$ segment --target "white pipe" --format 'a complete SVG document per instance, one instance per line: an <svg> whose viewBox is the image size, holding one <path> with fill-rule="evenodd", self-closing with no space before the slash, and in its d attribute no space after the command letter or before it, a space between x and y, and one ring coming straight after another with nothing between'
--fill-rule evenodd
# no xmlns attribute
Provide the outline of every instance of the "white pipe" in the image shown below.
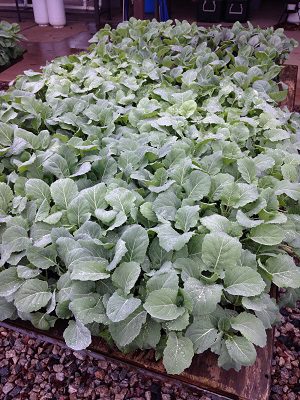
<svg viewBox="0 0 300 400"><path fill-rule="evenodd" d="M37 24L41 26L46 26L49 24L49 20L47 6L46 0L32 0L34 16L34 19Z"/></svg>
<svg viewBox="0 0 300 400"><path fill-rule="evenodd" d="M55 28L60 28L66 25L66 18L64 4L64 0L47 0L47 4L49 19L50 24Z"/></svg>

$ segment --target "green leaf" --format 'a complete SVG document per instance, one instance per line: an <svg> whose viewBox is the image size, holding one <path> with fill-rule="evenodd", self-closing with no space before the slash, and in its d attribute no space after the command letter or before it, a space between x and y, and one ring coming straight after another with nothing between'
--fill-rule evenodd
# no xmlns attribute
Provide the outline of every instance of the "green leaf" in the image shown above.
<svg viewBox="0 0 300 400"><path fill-rule="evenodd" d="M266 345L266 341L267 339L265 329L261 321L252 314L246 312L242 312L237 316L231 319L231 324L232 328L238 331L247 339L254 344L263 347Z"/></svg>
<svg viewBox="0 0 300 400"><path fill-rule="evenodd" d="M56 265L56 257L57 255L56 250L54 245L50 245L50 246L43 248L34 246L30 246L27 250L26 255L30 263L31 263L38 268L44 269L48 269L52 266Z"/></svg>
<svg viewBox="0 0 300 400"><path fill-rule="evenodd" d="M141 272L141 269L139 264L135 262L129 262L125 263L122 263L117 267L112 275L112 280L115 285L119 288L122 289L125 294L129 294L131 289L133 288Z"/></svg>
<svg viewBox="0 0 300 400"><path fill-rule="evenodd" d="M158 219L162 219L166 220L171 221L175 220L175 217L177 209L179 208L181 203L175 193L170 190L169 190L165 192L158 195L158 196L153 203L153 209Z"/></svg>
<svg viewBox="0 0 300 400"><path fill-rule="evenodd" d="M68 207L67 212L67 216L70 224L71 224L75 225L79 227L89 220L91 215L89 211L90 209L89 205L88 205L87 201L79 196L76 197L76 198L71 201Z"/></svg>
<svg viewBox="0 0 300 400"><path fill-rule="evenodd" d="M68 326L64 331L63 336L67 346L76 351L79 351L84 349L88 347L91 343L91 334L88 328L85 327L82 322L78 321L69 321Z"/></svg>
<svg viewBox="0 0 300 400"><path fill-rule="evenodd" d="M28 313L38 310L46 306L50 299L51 299L52 295L49 291L47 282L37 279L29 279L23 284L16 294L14 303L18 310L18 311Z"/></svg>
<svg viewBox="0 0 300 400"><path fill-rule="evenodd" d="M250 238L257 243L265 245L271 246L279 244L283 241L284 237L284 232L282 228L276 225L270 224L262 224L251 229L250 231L249 238Z"/></svg>
<svg viewBox="0 0 300 400"><path fill-rule="evenodd" d="M238 208L245 206L247 204L257 200L259 196L258 191L256 186L252 184L251 185L243 183L238 183L234 182L225 186L221 194L221 199L222 203L229 207Z"/></svg>
<svg viewBox="0 0 300 400"><path fill-rule="evenodd" d="M240 243L237 239L230 236L224 233L220 232L220 233L215 232L210 234L205 235L202 246L202 257L203 261L210 270L221 270L231 268L235 266L241 257L241 253L242 247Z"/></svg>
<svg viewBox="0 0 300 400"><path fill-rule="evenodd" d="M27 197L31 200L40 200L41 203L45 200L49 202L51 199L50 187L43 180L39 179L30 179L26 182L25 187L25 189Z"/></svg>
<svg viewBox="0 0 300 400"><path fill-rule="evenodd" d="M59 179L52 184L50 188L51 194L52 197L55 203L59 208L67 210L71 202L78 194L78 189L76 184L73 180L69 178L64 178L66 179Z"/></svg>
<svg viewBox="0 0 300 400"><path fill-rule="evenodd" d="M217 284L208 285L194 278L188 278L184 284L184 288L187 295L192 301L193 309L192 313L196 316L209 314L216 310L217 305L220 301L223 287L221 285Z"/></svg>
<svg viewBox="0 0 300 400"><path fill-rule="evenodd" d="M44 330L48 330L54 326L57 319L55 316L52 316L45 313L35 312L37 313L32 314L31 319L31 321L33 325L36 329Z"/></svg>
<svg viewBox="0 0 300 400"><path fill-rule="evenodd" d="M275 256L268 258L265 264L260 264L261 268L268 273L273 283L279 287L290 287L295 289L300 287L300 268L295 265L293 258L288 255L279 254Z"/></svg>
<svg viewBox="0 0 300 400"><path fill-rule="evenodd" d="M218 330L214 327L209 318L205 318L201 319L196 319L188 328L186 332L186 337L188 337L193 343L195 353L198 354L202 353L207 350L215 343L218 338Z"/></svg>
<svg viewBox="0 0 300 400"><path fill-rule="evenodd" d="M109 191L105 197L106 202L114 209L118 211L122 211L125 215L128 214L134 205L135 199L136 199L134 194L130 191L124 188L120 187L115 189L110 192Z"/></svg>
<svg viewBox="0 0 300 400"><path fill-rule="evenodd" d="M142 328L138 336L134 339L134 343L138 346L139 349L144 350L148 349L155 348L159 342L161 337L161 327L160 323L156 322L152 318L148 316L146 322L142 327Z"/></svg>
<svg viewBox="0 0 300 400"><path fill-rule="evenodd" d="M256 352L255 348L252 343L245 338L234 335L229 339L225 341L228 352L231 358L236 362L244 366L249 366L254 364L256 357Z"/></svg>
<svg viewBox="0 0 300 400"><path fill-rule="evenodd" d="M96 296L90 295L91 296L86 296L82 298L77 298L71 301L69 308L72 312L76 320L82 322L83 324L87 324L95 322L105 324L108 320L106 315L106 311L100 298Z"/></svg>
<svg viewBox="0 0 300 400"><path fill-rule="evenodd" d="M185 206L178 209L175 217L176 225L175 223L175 228L179 229L185 232L189 231L190 229L191 228L196 226L199 218L199 206L197 205L195 206Z"/></svg>
<svg viewBox="0 0 300 400"><path fill-rule="evenodd" d="M232 269L228 269L225 274L224 283L225 289L229 294L239 296L237 295L246 296L255 296L260 294L264 289L266 285L258 272L247 266L241 267L233 267Z"/></svg>
<svg viewBox="0 0 300 400"><path fill-rule="evenodd" d="M167 373L172 374L179 374L183 372L187 368L191 365L192 359L194 355L193 347L193 343L189 338L180 336L173 332L170 332L168 336L167 344L163 354L163 363Z"/></svg>
<svg viewBox="0 0 300 400"><path fill-rule="evenodd" d="M188 311L186 310L183 314L174 320L166 322L165 325L169 331L182 331L186 329L189 324L190 316Z"/></svg>
<svg viewBox="0 0 300 400"><path fill-rule="evenodd" d="M168 252L172 250L176 250L178 251L182 249L188 242L193 235L193 232L187 232L183 234L179 234L176 230L173 229L171 225L166 223L158 226L156 228L152 228L150 229L157 233L159 241L160 246L165 250Z"/></svg>
<svg viewBox="0 0 300 400"><path fill-rule="evenodd" d="M211 181L209 175L200 171L192 171L190 175L188 177L183 185L183 187L185 190L188 198L195 201L200 201L203 197L207 196L210 190Z"/></svg>
<svg viewBox="0 0 300 400"><path fill-rule="evenodd" d="M12 317L13 317L16 311L16 309L13 303L9 302L4 298L0 297L0 321L3 321Z"/></svg>
<svg viewBox="0 0 300 400"><path fill-rule="evenodd" d="M253 183L256 179L256 167L255 163L252 159L248 158L244 157L246 158L242 158L237 161L238 170L240 173L245 182L249 184Z"/></svg>
<svg viewBox="0 0 300 400"><path fill-rule="evenodd" d="M137 263L142 263L144 260L149 243L149 240L147 232L142 226L138 225L132 225L127 228L122 235L121 238L125 243L127 251L122 260L126 262L131 262L133 261Z"/></svg>
<svg viewBox="0 0 300 400"><path fill-rule="evenodd" d="M125 319L137 309L141 304L141 300L136 298L131 297L127 298L122 296L115 292L109 299L107 305L106 310L108 318L113 322L117 322L121 321Z"/></svg>
<svg viewBox="0 0 300 400"><path fill-rule="evenodd" d="M9 186L6 184L2 182L0 182L0 212L5 214L8 211L10 204L12 201L14 197L13 193Z"/></svg>
<svg viewBox="0 0 300 400"><path fill-rule="evenodd" d="M23 280L19 278L17 272L17 268L15 267L10 267L0 272L0 296L6 297L10 296L16 292L19 289L23 282Z"/></svg>
<svg viewBox="0 0 300 400"><path fill-rule="evenodd" d="M114 256L107 268L108 271L111 271L116 268L116 267L120 262L125 254L126 254L128 250L127 251L126 243L121 239L119 239L117 243L116 243Z"/></svg>
<svg viewBox="0 0 300 400"><path fill-rule="evenodd" d="M74 262L73 269L71 275L71 279L83 281L97 281L101 279L106 279L110 277L110 274L106 270L107 265L107 261L104 259L98 258L100 259L94 259L82 260Z"/></svg>
<svg viewBox="0 0 300 400"><path fill-rule="evenodd" d="M138 308L124 320L116 323L111 323L109 326L109 330L114 341L121 347L123 347L131 343L139 334L141 332L142 326L146 321L147 313L142 308Z"/></svg>
<svg viewBox="0 0 300 400"><path fill-rule="evenodd" d="M164 288L168 288L176 290L178 290L179 286L179 280L178 276L175 271L169 271L171 272L163 273L159 273L151 277L147 282L146 286L148 291L150 292L156 290L158 290Z"/></svg>
<svg viewBox="0 0 300 400"><path fill-rule="evenodd" d="M144 306L145 310L154 318L166 321L174 320L184 313L184 307L177 307L176 303L177 297L177 290L172 289L168 288L163 288L161 289L152 291L148 296L145 301Z"/></svg>

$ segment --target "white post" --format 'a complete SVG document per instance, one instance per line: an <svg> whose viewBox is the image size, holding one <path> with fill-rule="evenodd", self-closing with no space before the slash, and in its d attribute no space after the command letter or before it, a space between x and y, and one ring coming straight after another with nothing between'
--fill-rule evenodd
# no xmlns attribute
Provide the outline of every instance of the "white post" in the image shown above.
<svg viewBox="0 0 300 400"><path fill-rule="evenodd" d="M49 20L47 6L46 0L32 0L34 16L35 21L38 25L42 26L46 26L49 24Z"/></svg>
<svg viewBox="0 0 300 400"><path fill-rule="evenodd" d="M61 28L66 25L66 20L64 4L64 0L47 0L47 4L49 19L50 24L55 28Z"/></svg>

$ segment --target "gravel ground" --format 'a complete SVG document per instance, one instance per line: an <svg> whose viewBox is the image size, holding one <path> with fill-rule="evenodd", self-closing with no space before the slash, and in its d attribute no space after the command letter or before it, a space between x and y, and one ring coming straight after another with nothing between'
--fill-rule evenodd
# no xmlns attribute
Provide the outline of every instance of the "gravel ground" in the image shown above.
<svg viewBox="0 0 300 400"><path fill-rule="evenodd" d="M207 396L192 393L185 389L179 389L168 383L163 383L161 389L158 381L147 379L141 374L116 364L97 360L58 346L35 340L12 331L0 327L0 400L43 400L47 399L68 400L86 399L91 400L121 400L125 399L138 400L210 400Z"/></svg>
<svg viewBox="0 0 300 400"><path fill-rule="evenodd" d="M183 387L180 388L168 383L161 384L153 379L149 379L133 370L117 364L97 360L73 351L39 341L0 327L0 400L43 400L47 399L68 400L86 399L117 400L129 399L134 400L210 400L208 396L192 393ZM282 324L276 329L272 373L272 389L270 400L300 400L300 302L295 310L287 308L282 310Z"/></svg>
<svg viewBox="0 0 300 400"><path fill-rule="evenodd" d="M275 331L275 339L272 369L272 386L270 400L300 400L300 327L300 302L298 302L298 307L293 310L289 308L283 309L281 310L282 318L282 324L277 327Z"/></svg>

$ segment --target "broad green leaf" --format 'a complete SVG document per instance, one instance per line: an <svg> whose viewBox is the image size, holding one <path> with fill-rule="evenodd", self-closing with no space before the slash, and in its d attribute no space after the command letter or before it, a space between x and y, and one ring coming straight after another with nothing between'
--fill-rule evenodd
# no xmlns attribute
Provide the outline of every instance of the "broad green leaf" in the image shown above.
<svg viewBox="0 0 300 400"><path fill-rule="evenodd" d="M160 323L156 322L152 318L148 316L146 321L142 327L142 328L139 334L135 339L134 342L141 350L155 348L160 340L161 336L161 327Z"/></svg>
<svg viewBox="0 0 300 400"><path fill-rule="evenodd" d="M82 322L78 321L74 322L76 321L71 320L70 322L69 320L68 326L64 331L63 336L67 346L76 351L79 351L84 349L88 347L91 343L91 334L88 328L84 326Z"/></svg>
<svg viewBox="0 0 300 400"><path fill-rule="evenodd" d="M227 218L221 215L217 214L214 214L207 216L200 219L201 224L207 228L210 232L217 232L215 233L222 232L227 233L230 228L231 223L230 222Z"/></svg>
<svg viewBox="0 0 300 400"><path fill-rule="evenodd" d="M217 305L220 301L223 287L221 285L217 284L208 285L194 278L188 278L184 284L184 288L188 297L191 299L193 307L192 313L196 316L210 314L215 310Z"/></svg>
<svg viewBox="0 0 300 400"><path fill-rule="evenodd" d="M135 200L135 196L132 192L127 189L123 188L117 188L107 193L105 197L106 202L114 209L118 211L122 211L124 214L128 214L134 205Z"/></svg>
<svg viewBox="0 0 300 400"><path fill-rule="evenodd" d="M259 196L258 191L256 186L252 184L251 185L243 183L238 183L234 182L234 183L226 185L223 190L221 194L221 199L223 204L227 206L235 208L239 208L258 199Z"/></svg>
<svg viewBox="0 0 300 400"><path fill-rule="evenodd" d="M149 240L147 232L142 226L138 225L132 225L127 228L122 235L121 238L125 243L127 251L122 260L126 262L131 262L142 263L144 260L149 243Z"/></svg>
<svg viewBox="0 0 300 400"><path fill-rule="evenodd" d="M282 228L276 225L270 224L262 224L251 229L249 236L252 240L260 244L271 246L279 244L283 241L284 237L284 232Z"/></svg>
<svg viewBox="0 0 300 400"><path fill-rule="evenodd" d="M182 315L175 319L176 320L166 322L165 325L169 331L182 331L186 329L189 324L190 316L188 311L186 310Z"/></svg>
<svg viewBox="0 0 300 400"><path fill-rule="evenodd" d="M95 322L100 323L106 323L108 320L106 315L106 311L103 305L102 301L99 297L90 295L91 296L86 296L82 298L77 298L71 301L69 305L69 309L71 310L77 321L81 321L83 324L87 324Z"/></svg>
<svg viewBox="0 0 300 400"><path fill-rule="evenodd" d="M144 304L145 310L154 318L166 321L173 320L182 315L185 311L183 307L177 307L176 303L177 297L177 290L172 289L168 288L164 288L150 292Z"/></svg>
<svg viewBox="0 0 300 400"><path fill-rule="evenodd" d="M248 228L252 228L262 224L264 222L261 220L255 220L251 219L244 213L240 210L238 210L236 216L237 222L242 226Z"/></svg>
<svg viewBox="0 0 300 400"><path fill-rule="evenodd" d="M187 337L180 336L173 332L170 332L168 336L167 344L163 354L163 363L167 373L172 374L179 374L189 367L192 361L194 354L192 341Z"/></svg>
<svg viewBox="0 0 300 400"><path fill-rule="evenodd" d="M109 319L113 322L117 322L121 321L125 319L137 309L141 304L141 300L136 298L130 297L127 298L122 296L115 292L109 299L106 308L107 315Z"/></svg>
<svg viewBox="0 0 300 400"><path fill-rule="evenodd" d="M13 303L7 301L5 298L1 297L0 298L0 321L3 321L12 317L13 317L16 311L16 309Z"/></svg>
<svg viewBox="0 0 300 400"><path fill-rule="evenodd" d="M111 271L116 268L116 267L120 262L125 254L126 254L128 250L127 251L126 243L121 239L119 239L115 246L114 252L114 256L107 268L108 271Z"/></svg>
<svg viewBox="0 0 300 400"><path fill-rule="evenodd" d="M50 188L47 183L40 179L30 179L26 182L25 187L25 189L27 197L32 200L40 200L40 203L45 200L49 202L51 199L51 195Z"/></svg>
<svg viewBox="0 0 300 400"><path fill-rule="evenodd" d="M209 318L204 318L200 319L196 319L188 328L185 335L193 342L194 350L196 354L202 353L210 348L214 344L218 337L218 330L214 327Z"/></svg>
<svg viewBox="0 0 300 400"><path fill-rule="evenodd" d="M185 232L189 231L190 229L191 228L196 226L199 218L199 206L195 205L197 206L185 206L178 209L175 218L176 223L175 224L175 228L181 230Z"/></svg>
<svg viewBox="0 0 300 400"><path fill-rule="evenodd" d="M17 273L17 268L15 267L10 267L0 272L0 296L6 297L10 296L18 290L21 286L23 282L23 279L20 279Z"/></svg>
<svg viewBox="0 0 300 400"><path fill-rule="evenodd" d="M276 286L280 287L290 287L295 289L300 287L300 268L295 265L293 258L288 255L278 254L277 256L271 257L267 260L265 264L260 264L264 271L266 271L268 275Z"/></svg>
<svg viewBox="0 0 300 400"><path fill-rule="evenodd" d="M53 328L57 319L55 316L52 316L45 313L36 312L31 315L31 322L36 329L44 330L48 330L51 328Z"/></svg>
<svg viewBox="0 0 300 400"><path fill-rule="evenodd" d="M192 200L196 201L200 201L203 197L207 196L210 190L211 181L209 175L200 171L192 171L190 175L187 178L183 185L184 190L185 189L187 197Z"/></svg>
<svg viewBox="0 0 300 400"><path fill-rule="evenodd" d="M241 257L241 251L242 247L240 243L237 239L230 236L224 233L220 232L220 233L215 232L210 234L205 235L202 246L202 257L203 261L209 269L214 271L219 270L228 269L234 267L237 263Z"/></svg>
<svg viewBox="0 0 300 400"><path fill-rule="evenodd" d="M5 213L8 211L10 203L11 203L14 197L13 193L9 186L6 184L2 182L0 182L0 213Z"/></svg>
<svg viewBox="0 0 300 400"><path fill-rule="evenodd" d="M229 354L232 359L239 364L245 366L249 366L254 364L256 357L256 351L254 345L249 341L245 338L234 335L229 339L226 340L226 346Z"/></svg>
<svg viewBox="0 0 300 400"><path fill-rule="evenodd" d="M73 180L69 178L64 178L66 179L60 179L54 182L50 187L51 195L55 203L59 208L67 210L71 202L78 194L78 189L76 184Z"/></svg>
<svg viewBox="0 0 300 400"><path fill-rule="evenodd" d="M68 207L67 212L67 216L70 224L72 224L78 226L78 227L82 225L87 221L88 221L91 215L89 211L90 209L89 205L88 205L87 201L79 196L76 197L76 198L71 201Z"/></svg>
<svg viewBox="0 0 300 400"><path fill-rule="evenodd" d="M111 323L109 326L109 330L111 335L113 339L117 344L118 346L123 347L131 343L139 334L141 332L142 326L146 321L147 313L142 308L138 308L124 320L116 323Z"/></svg>
<svg viewBox="0 0 300 400"><path fill-rule="evenodd" d="M158 290L164 288L168 288L176 290L178 290L179 286L179 280L178 276L175 271L169 271L171 272L162 273L152 276L147 282L146 286L148 291L150 292L156 290Z"/></svg>
<svg viewBox="0 0 300 400"><path fill-rule="evenodd" d="M235 295L248 296L246 297L259 295L264 289L266 285L258 272L247 266L241 267L234 267L230 269L226 270L225 275L224 282L225 290L230 294Z"/></svg>
<svg viewBox="0 0 300 400"><path fill-rule="evenodd" d="M182 234L180 234L175 230L173 229L171 225L166 223L158 226L155 228L150 228L157 233L159 241L159 245L165 250L168 252L172 250L181 250L188 242L193 235L193 232L186 232Z"/></svg>
<svg viewBox="0 0 300 400"><path fill-rule="evenodd" d="M165 220L171 221L175 220L175 217L177 209L179 208L181 203L175 193L170 190L169 190L165 192L158 195L158 196L153 203L153 209L158 219L162 218Z"/></svg>
<svg viewBox="0 0 300 400"><path fill-rule="evenodd" d="M29 279L23 284L16 294L14 303L18 310L18 311L27 313L31 312L36 311L46 306L50 299L51 299L52 295L49 291L48 284L47 282L37 279Z"/></svg>
<svg viewBox="0 0 300 400"><path fill-rule="evenodd" d="M119 288L122 289L125 294L129 294L131 289L133 288L141 272L141 269L139 264L135 262L129 262L125 263L122 263L117 267L112 275L112 280L115 285Z"/></svg>
<svg viewBox="0 0 300 400"><path fill-rule="evenodd" d="M72 271L71 275L71 279L83 281L97 281L101 279L105 279L110 277L110 274L106 271L107 263L106 259L99 259L95 258L97 259L92 259L75 261Z"/></svg>
<svg viewBox="0 0 300 400"><path fill-rule="evenodd" d="M246 312L242 312L237 316L231 319L231 324L232 328L240 332L247 339L254 344L263 347L266 345L266 341L267 339L265 329L261 321L256 317L252 314Z"/></svg>
<svg viewBox="0 0 300 400"><path fill-rule="evenodd" d="M238 169L241 175L245 182L249 184L253 183L256 179L256 167L255 163L252 159L248 158L245 157L238 160L237 163Z"/></svg>
<svg viewBox="0 0 300 400"><path fill-rule="evenodd" d="M45 269L47 269L52 266L56 265L56 259L57 253L54 245L51 245L44 248L33 246L28 247L27 252L26 250L26 255L28 259L32 264L38 268Z"/></svg>

